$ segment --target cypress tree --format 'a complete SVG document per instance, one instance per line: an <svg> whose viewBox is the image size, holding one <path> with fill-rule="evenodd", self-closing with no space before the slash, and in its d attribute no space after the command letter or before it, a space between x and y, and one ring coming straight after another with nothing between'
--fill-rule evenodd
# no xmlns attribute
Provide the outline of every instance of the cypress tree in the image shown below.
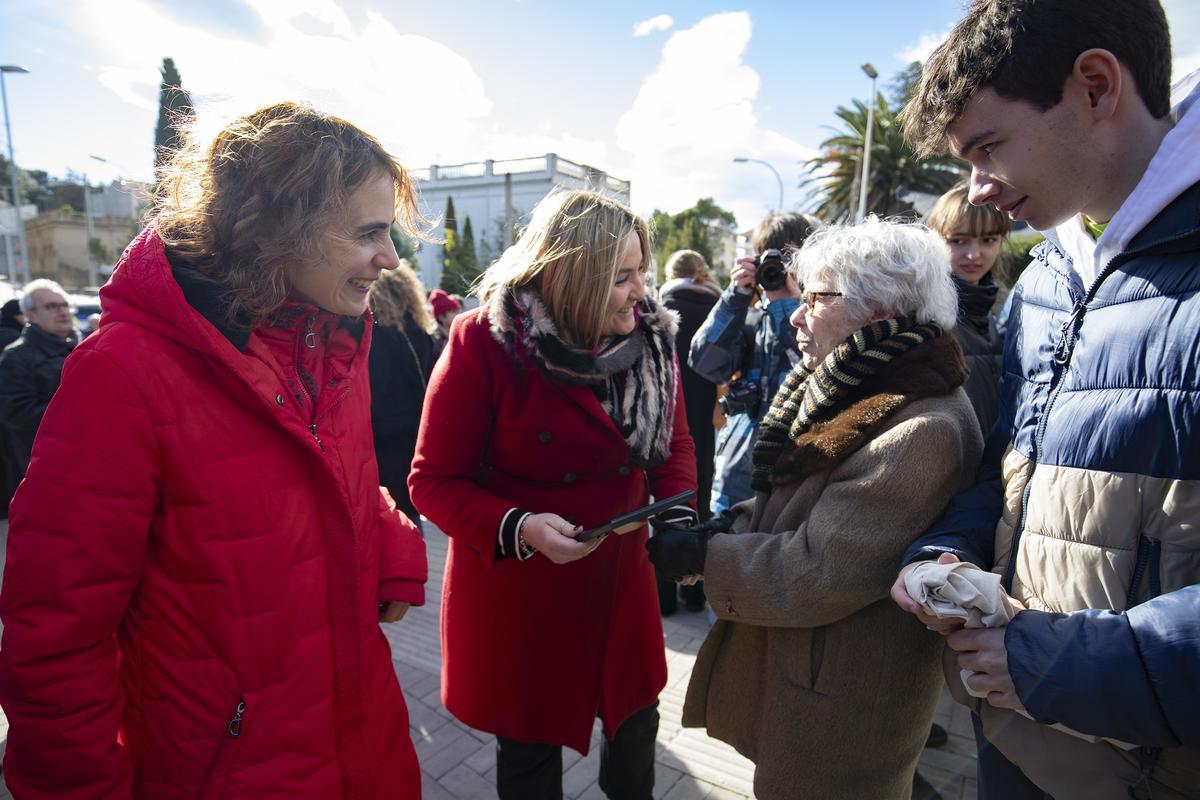
<svg viewBox="0 0 1200 800"><path fill-rule="evenodd" d="M191 95L182 88L182 80L172 58L164 58L161 71L159 110L154 143L156 173L179 146L179 129L188 125L195 117Z"/></svg>

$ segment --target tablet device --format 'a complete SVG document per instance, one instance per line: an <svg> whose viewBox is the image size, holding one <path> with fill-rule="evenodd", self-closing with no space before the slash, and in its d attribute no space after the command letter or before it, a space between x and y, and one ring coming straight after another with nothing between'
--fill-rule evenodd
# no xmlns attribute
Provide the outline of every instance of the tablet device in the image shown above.
<svg viewBox="0 0 1200 800"><path fill-rule="evenodd" d="M644 521L672 507L693 499L696 495L695 490L689 490L618 516L599 526L587 530L574 537L576 542L587 542L630 524Z"/></svg>

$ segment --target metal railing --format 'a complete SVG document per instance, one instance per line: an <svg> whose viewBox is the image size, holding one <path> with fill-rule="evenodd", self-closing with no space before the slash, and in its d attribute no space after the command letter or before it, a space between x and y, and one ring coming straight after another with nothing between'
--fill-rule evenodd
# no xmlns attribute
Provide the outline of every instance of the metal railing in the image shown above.
<svg viewBox="0 0 1200 800"><path fill-rule="evenodd" d="M630 182L612 176L597 168L571 161L551 153L543 156L501 160L490 160L449 165L435 165L425 168L416 168L409 171L420 182L434 182L493 177L501 177L507 174L520 175L543 173L552 179L556 175L561 175L585 182L591 187L626 196L630 190Z"/></svg>

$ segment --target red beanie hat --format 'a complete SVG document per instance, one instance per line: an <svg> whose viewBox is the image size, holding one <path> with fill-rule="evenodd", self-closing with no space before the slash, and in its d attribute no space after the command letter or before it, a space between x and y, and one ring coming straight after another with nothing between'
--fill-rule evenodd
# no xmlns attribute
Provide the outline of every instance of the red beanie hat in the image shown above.
<svg viewBox="0 0 1200 800"><path fill-rule="evenodd" d="M461 309L461 305L445 291L439 288L434 290L430 293L429 299L435 319L443 315L450 312L456 311Z"/></svg>

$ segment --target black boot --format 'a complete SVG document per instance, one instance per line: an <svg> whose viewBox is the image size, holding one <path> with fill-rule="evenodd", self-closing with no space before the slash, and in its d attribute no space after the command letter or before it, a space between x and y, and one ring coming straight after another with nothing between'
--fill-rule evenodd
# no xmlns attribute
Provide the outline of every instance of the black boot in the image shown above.
<svg viewBox="0 0 1200 800"><path fill-rule="evenodd" d="M948 740L948 735L946 730L942 726L935 724L931 724L931 729L924 746L927 748L939 748L945 745Z"/></svg>

